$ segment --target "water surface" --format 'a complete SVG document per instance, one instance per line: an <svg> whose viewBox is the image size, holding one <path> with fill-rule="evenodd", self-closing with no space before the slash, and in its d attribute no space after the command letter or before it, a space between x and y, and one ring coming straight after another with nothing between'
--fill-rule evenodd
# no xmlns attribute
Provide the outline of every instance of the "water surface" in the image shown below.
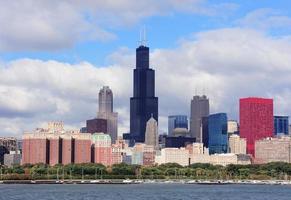
<svg viewBox="0 0 291 200"><path fill-rule="evenodd" d="M14 200L18 199L25 200L57 200L61 199L72 200L91 200L95 199L110 200L126 200L130 199L141 200L191 200L195 199L200 200L291 200L291 186L259 185L211 185L177 184L138 184L134 185L0 185L0 200Z"/></svg>

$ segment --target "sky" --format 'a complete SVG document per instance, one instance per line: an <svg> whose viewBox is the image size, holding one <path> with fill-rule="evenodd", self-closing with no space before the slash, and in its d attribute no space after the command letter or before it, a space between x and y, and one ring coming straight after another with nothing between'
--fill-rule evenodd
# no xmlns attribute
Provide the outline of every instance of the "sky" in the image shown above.
<svg viewBox="0 0 291 200"><path fill-rule="evenodd" d="M252 96L270 98L274 98L274 115L291 115L291 1L287 0L151 0L144 1L128 0L49 0L14 0L0 0L0 136L11 136L20 137L24 131L30 131L38 127L45 127L48 121L59 120L64 121L67 129L78 129L85 125L85 121L95 117L98 109L98 92L103 85L108 85L114 92L114 108L119 114L119 135L129 131L129 99L132 95L132 83L135 60L135 49L139 44L139 36L141 28L146 27L147 44L150 48L150 63L152 68L156 70L156 94L159 98L159 133L167 132L167 116L177 114L190 115L190 103L192 96L205 94L210 98L210 113L226 112L229 119L239 120L239 98Z"/></svg>

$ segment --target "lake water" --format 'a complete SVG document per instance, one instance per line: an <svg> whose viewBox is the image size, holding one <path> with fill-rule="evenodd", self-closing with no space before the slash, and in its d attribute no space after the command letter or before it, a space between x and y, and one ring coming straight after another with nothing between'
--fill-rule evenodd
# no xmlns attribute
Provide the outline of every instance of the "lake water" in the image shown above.
<svg viewBox="0 0 291 200"><path fill-rule="evenodd" d="M95 199L110 200L126 200L130 199L141 200L186 200L190 199L205 200L291 200L291 186L254 185L217 185L171 184L137 184L135 185L0 185L0 199L3 200L17 199L26 200L59 200L63 199L70 200L91 200Z"/></svg>

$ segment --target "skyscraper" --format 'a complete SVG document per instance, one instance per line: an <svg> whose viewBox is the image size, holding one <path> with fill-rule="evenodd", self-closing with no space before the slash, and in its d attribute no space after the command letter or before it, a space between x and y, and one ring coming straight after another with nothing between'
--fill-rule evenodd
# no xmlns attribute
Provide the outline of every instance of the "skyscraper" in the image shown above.
<svg viewBox="0 0 291 200"><path fill-rule="evenodd" d="M148 120L148 121L146 125L145 140L145 144L148 145L152 146L156 149L158 149L159 142L158 141L159 138L158 133L158 125L156 120L152 117Z"/></svg>
<svg viewBox="0 0 291 200"><path fill-rule="evenodd" d="M99 113L112 113L113 111L113 94L111 89L107 86L103 86L103 87L99 92Z"/></svg>
<svg viewBox="0 0 291 200"><path fill-rule="evenodd" d="M251 98L244 98L240 99L240 137L246 138L247 144L247 153L255 156L255 141L268 137L272 137L273 133L274 126L273 115L273 99L269 99L259 98L249 97Z"/></svg>
<svg viewBox="0 0 291 200"><path fill-rule="evenodd" d="M114 112L113 111L113 94L111 90L108 86L103 86L103 87L99 92L99 110L97 114L97 118L104 119L108 120L107 121L107 132L110 136L113 144L116 141L118 132L118 113Z"/></svg>
<svg viewBox="0 0 291 200"><path fill-rule="evenodd" d="M202 119L203 117L207 117L209 114L209 99L204 95L202 96L194 96L192 100L191 101L191 105L190 124L190 136L196 138L196 142L202 142Z"/></svg>
<svg viewBox="0 0 291 200"><path fill-rule="evenodd" d="M146 123L150 119L152 115L157 122L158 120L158 97L155 97L155 71L149 67L149 48L141 44L136 50L136 68L134 69L133 88L133 97L130 98L130 132L129 139L133 142L145 142L145 137Z"/></svg>
<svg viewBox="0 0 291 200"><path fill-rule="evenodd" d="M274 116L274 135L289 135L289 117L287 116Z"/></svg>
<svg viewBox="0 0 291 200"><path fill-rule="evenodd" d="M218 114L213 114L209 115L208 120L208 142L209 152L210 154L221 153L227 153L228 147L228 143L227 124L227 117L226 113L216 113Z"/></svg>
<svg viewBox="0 0 291 200"><path fill-rule="evenodd" d="M168 117L168 136L173 136L173 132L175 128L183 128L188 129L188 120L186 115L172 115Z"/></svg>

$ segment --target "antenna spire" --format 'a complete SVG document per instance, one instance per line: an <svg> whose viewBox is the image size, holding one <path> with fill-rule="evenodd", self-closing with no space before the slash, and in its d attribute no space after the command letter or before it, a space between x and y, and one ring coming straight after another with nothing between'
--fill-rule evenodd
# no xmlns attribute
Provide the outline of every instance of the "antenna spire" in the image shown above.
<svg viewBox="0 0 291 200"><path fill-rule="evenodd" d="M143 28L140 29L140 41L139 41L141 46L146 46L147 41L146 38L146 28L144 24Z"/></svg>

